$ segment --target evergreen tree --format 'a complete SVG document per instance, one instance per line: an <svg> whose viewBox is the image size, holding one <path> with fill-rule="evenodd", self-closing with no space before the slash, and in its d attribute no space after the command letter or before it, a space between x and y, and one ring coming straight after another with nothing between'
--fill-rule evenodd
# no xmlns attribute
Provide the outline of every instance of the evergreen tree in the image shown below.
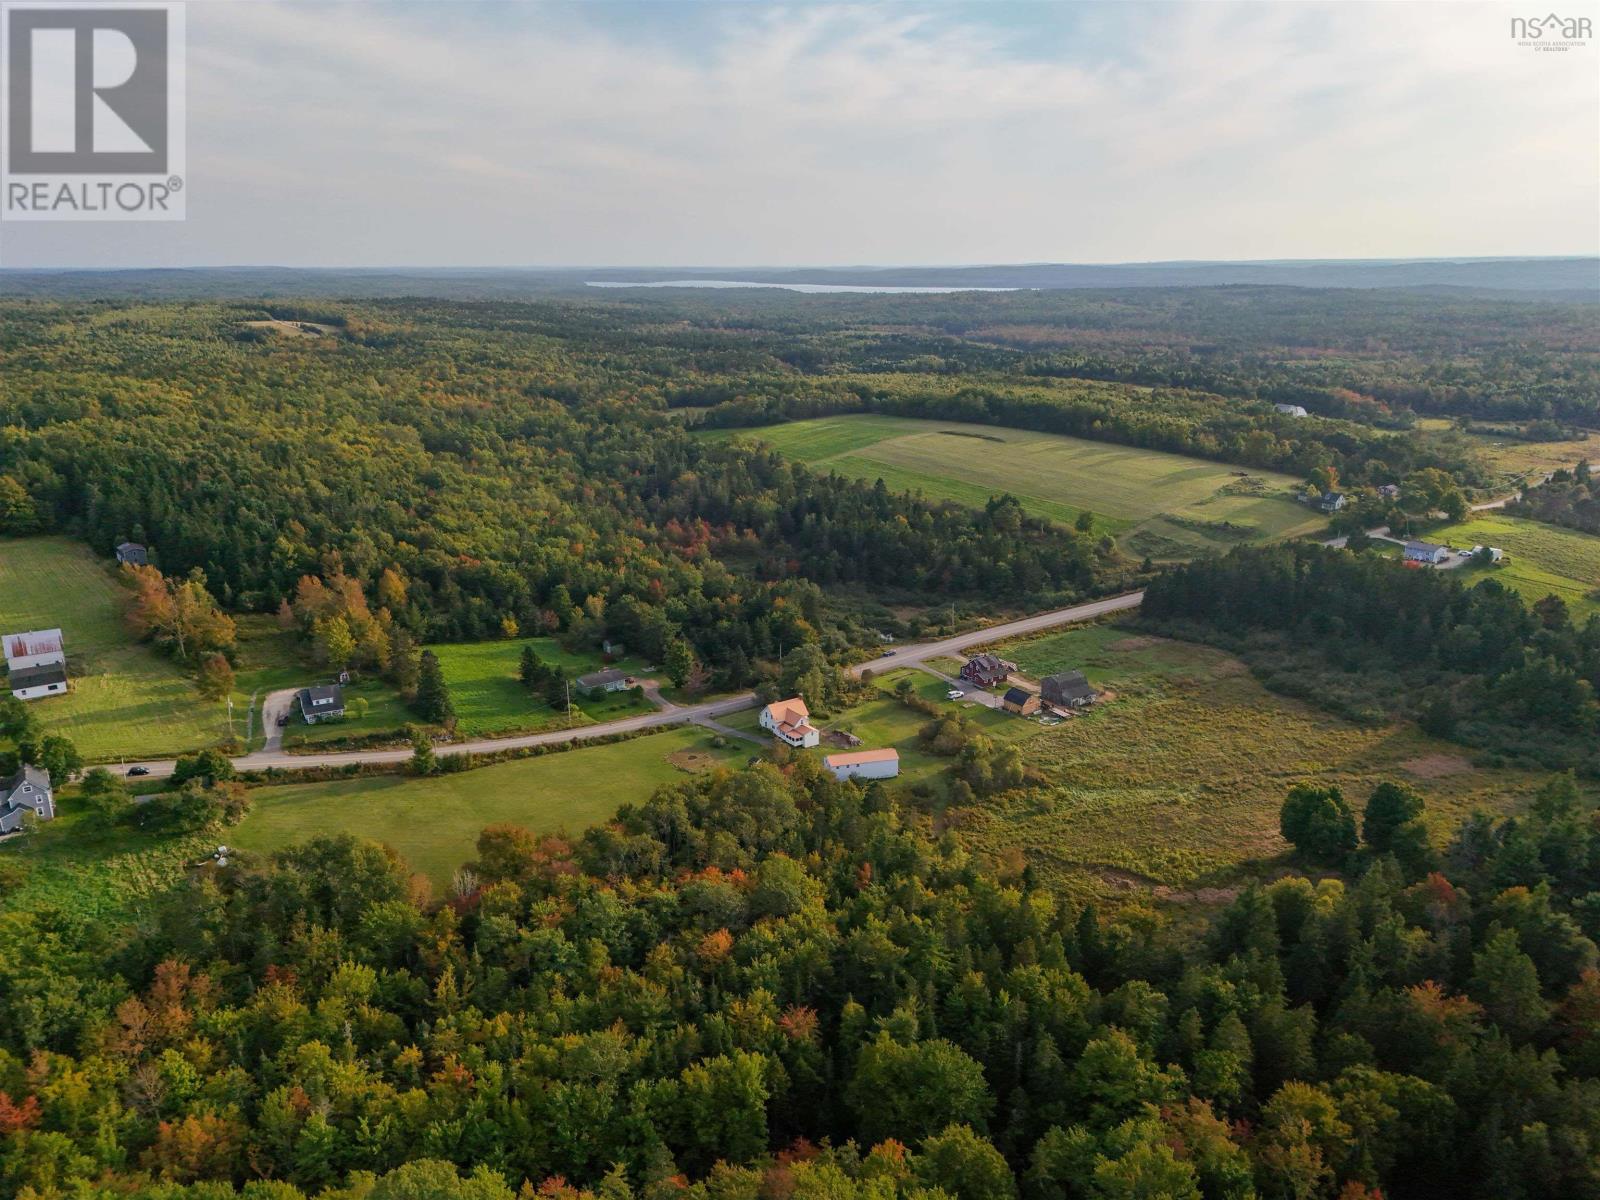
<svg viewBox="0 0 1600 1200"><path fill-rule="evenodd" d="M449 691L437 656L430 650L423 650L419 658L417 690L413 708L424 720L436 725L447 725L454 721L455 712Z"/></svg>

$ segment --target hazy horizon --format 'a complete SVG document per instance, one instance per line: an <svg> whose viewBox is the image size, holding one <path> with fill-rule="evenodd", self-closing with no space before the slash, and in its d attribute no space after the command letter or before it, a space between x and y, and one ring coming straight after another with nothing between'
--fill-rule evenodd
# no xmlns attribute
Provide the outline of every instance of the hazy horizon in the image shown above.
<svg viewBox="0 0 1600 1200"><path fill-rule="evenodd" d="M909 3L886 5L692 3L231 3L189 0L187 222L3 224L0 263L10 267L182 267L591 269L702 263L730 269L905 265L1248 263L1575 257L1600 253L1600 46L1538 54L1508 35L1518 4Z"/></svg>

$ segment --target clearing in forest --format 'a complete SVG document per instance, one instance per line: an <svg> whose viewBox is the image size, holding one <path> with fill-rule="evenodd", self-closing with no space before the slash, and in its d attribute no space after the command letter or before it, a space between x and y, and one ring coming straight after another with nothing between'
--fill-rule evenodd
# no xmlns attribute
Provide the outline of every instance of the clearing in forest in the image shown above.
<svg viewBox="0 0 1600 1200"><path fill-rule="evenodd" d="M70 737L89 761L158 757L218 744L229 736L226 705L199 697L192 679L176 664L128 638L121 621L120 592L109 560L99 559L84 544L62 537L38 537L18 540L0 539L0 632L59 627L63 629L71 691L65 696L44 698L30 703L46 732ZM243 709L238 712L238 729L243 730Z"/></svg>
<svg viewBox="0 0 1600 1200"><path fill-rule="evenodd" d="M716 431L716 435L757 438L797 461L868 480L883 479L889 488L923 493L926 498L982 507L992 496L1010 492L1032 513L1070 524L1085 510L1094 514L1096 531L1113 534L1127 553L1159 559L1183 559L1243 542L1269 541L1318 532L1326 522L1292 498L1301 481L1280 473L1244 469L1178 454L1003 427L872 414L851 414L738 431Z"/></svg>
<svg viewBox="0 0 1600 1200"><path fill-rule="evenodd" d="M1002 652L1033 677L1076 668L1117 698L1027 740L1024 757L1050 781L951 816L970 845L998 856L1022 854L1055 886L1083 895L1152 894L1187 899L1285 864L1272 861L1289 850L1278 830L1280 806L1289 787L1300 781L1339 785L1358 813L1379 781L1403 781L1425 795L1435 844L1443 846L1458 822L1475 807L1500 815L1521 808L1546 776L1539 772L1474 767L1458 746L1428 737L1409 723L1359 725L1266 690L1238 659L1222 651L1101 624L1006 644ZM1451 769L1418 769L1448 761Z"/></svg>
<svg viewBox="0 0 1600 1200"><path fill-rule="evenodd" d="M509 821L540 834L564 830L575 836L593 824L610 819L622 804L643 800L658 787L686 778L684 763L741 765L755 748L745 744L714 746L711 735L698 728L680 728L612 744L568 750L466 771L420 778L394 774L253 790L251 812L225 836L231 846L266 853L318 835L348 834L392 845L414 869L445 885L458 867L476 858L477 836L485 826Z"/></svg>

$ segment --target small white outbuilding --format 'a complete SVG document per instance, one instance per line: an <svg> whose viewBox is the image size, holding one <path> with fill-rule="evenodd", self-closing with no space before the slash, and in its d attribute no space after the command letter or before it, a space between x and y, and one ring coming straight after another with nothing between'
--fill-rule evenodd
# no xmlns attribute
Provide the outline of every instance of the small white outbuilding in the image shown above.
<svg viewBox="0 0 1600 1200"><path fill-rule="evenodd" d="M824 764L833 774L836 779L841 781L856 778L872 780L894 778L899 774L899 753L892 748L839 753L825 756Z"/></svg>

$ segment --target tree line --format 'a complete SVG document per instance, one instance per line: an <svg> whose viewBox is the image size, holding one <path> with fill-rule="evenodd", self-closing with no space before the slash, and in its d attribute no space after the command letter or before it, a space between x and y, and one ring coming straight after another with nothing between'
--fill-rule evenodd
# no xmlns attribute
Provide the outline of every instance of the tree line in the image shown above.
<svg viewBox="0 0 1600 1200"><path fill-rule="evenodd" d="M580 1200L747 1200L778 1195L969 1200L1334 1200L1396 1196L1512 1200L1600 1195L1600 829L1560 777L1517 819L1474 818L1425 862L1395 854L1396 834L1415 819L1406 797L1368 804L1368 849L1343 858L1351 877L1252 884L1202 928L1135 906L1112 915L1056 897L1025 866L989 867L876 785L841 784L809 759L699 777L664 789L576 839L492 826L442 897L388 850L347 838L317 838L262 859L203 869L125 928L39 909L0 917L0 1183L9 1195L191 1200L542 1195Z"/></svg>
<svg viewBox="0 0 1600 1200"><path fill-rule="evenodd" d="M1141 611L1143 618L1188 637L1220 642L1242 654L1270 685L1361 719L1378 712L1417 717L1427 731L1544 765L1600 774L1600 615L1577 625L1558 596L1528 606L1517 593L1490 578L1468 588L1449 573L1409 569L1399 562L1302 543L1260 548L1238 547L1226 556L1177 566L1150 583Z"/></svg>

